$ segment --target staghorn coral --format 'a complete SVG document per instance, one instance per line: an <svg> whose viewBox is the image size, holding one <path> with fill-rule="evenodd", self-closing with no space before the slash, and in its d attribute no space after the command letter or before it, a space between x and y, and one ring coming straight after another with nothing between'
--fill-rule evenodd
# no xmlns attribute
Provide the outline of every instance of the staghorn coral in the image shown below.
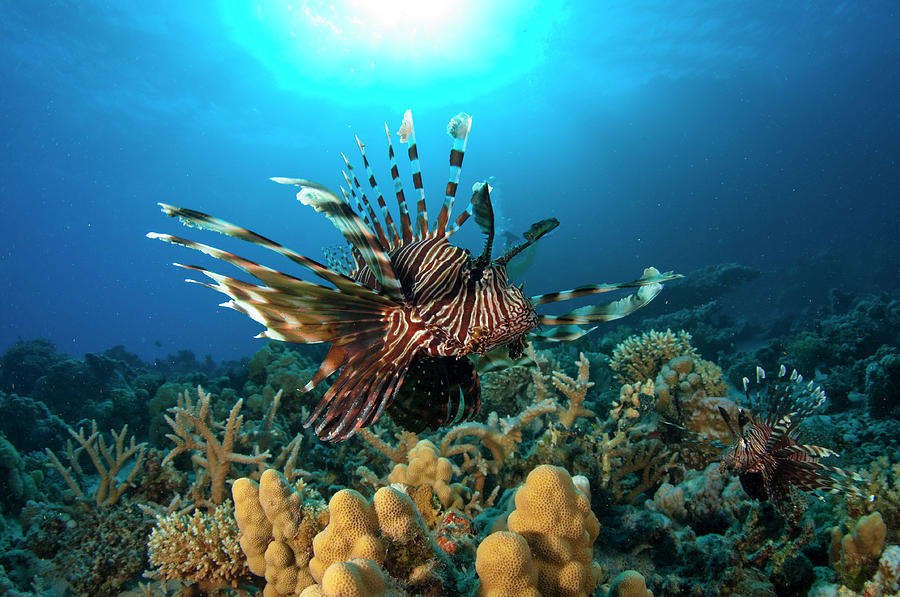
<svg viewBox="0 0 900 597"><path fill-rule="evenodd" d="M48 448L45 452L53 468L58 471L74 494L80 499L86 499L83 491L72 475L76 473L82 477L83 472L79 462L79 455L83 452L89 457L100 477L100 482L91 495L98 506L109 506L116 503L141 469L146 443L136 444L133 435L127 448L125 442L128 426L124 426L117 435L114 429L111 433L115 451L111 452L104 439L97 429L97 422L93 421L90 435L86 436L83 428L79 428L78 434L68 427L69 433L80 446L74 449L71 440L67 442L66 452L71 468L63 466L55 454ZM123 482L119 481L118 475L128 464L131 468ZM135 454L134 462L129 462Z"/></svg>
<svg viewBox="0 0 900 597"><path fill-rule="evenodd" d="M244 401L239 400L234 404L225 423L221 441L216 435L214 421L210 412L210 396L198 385L198 398L195 404L187 391L180 395L178 406L168 409L175 417L165 416L165 420L174 432L166 436L176 444L163 461L163 465L171 462L182 453L191 452L191 460L194 465L197 478L193 488L194 504L213 510L225 500L225 482L234 463L257 465L264 462L270 455L268 451L249 455L233 451L241 438L241 428L244 418L239 414ZM200 488L205 485L209 486L207 492Z"/></svg>
<svg viewBox="0 0 900 597"><path fill-rule="evenodd" d="M190 516L176 512L156 516L156 522L147 543L149 561L153 568L149 575L164 582L175 579L192 583L192 590L206 592L226 587L236 588L250 580L250 574L238 541L238 528L230 502L218 505L211 514L196 509Z"/></svg>
<svg viewBox="0 0 900 597"><path fill-rule="evenodd" d="M568 400L568 408L559 412L560 422L566 427L571 427L574 423L575 419L579 417L595 417L594 412L584 407L584 403L588 390L595 384L589 381L589 362L583 353L579 353L579 359L576 363L578 367L578 377L574 379L560 371L552 371L552 383Z"/></svg>
<svg viewBox="0 0 900 597"><path fill-rule="evenodd" d="M436 460L461 457L462 463L453 466L453 472L461 477L463 483L450 485L451 506L460 505L457 498L464 485L470 492L469 501L460 507L468 513L477 512L490 505L500 485L495 486L495 492L485 496L484 490L489 475L496 475L515 452L522 439L522 429L541 415L560 412L561 408L553 399L547 398L531 405L516 416L501 418L494 413L489 415L486 423L467 422L456 426L444 432L437 447ZM399 442L396 447L389 445L374 434L363 430L360 434L371 446L397 464L409 459L409 454L419 443L418 434L406 432L398 435ZM367 482L378 485L378 477L364 466L357 471L366 476ZM446 465L435 465L442 473L446 478Z"/></svg>

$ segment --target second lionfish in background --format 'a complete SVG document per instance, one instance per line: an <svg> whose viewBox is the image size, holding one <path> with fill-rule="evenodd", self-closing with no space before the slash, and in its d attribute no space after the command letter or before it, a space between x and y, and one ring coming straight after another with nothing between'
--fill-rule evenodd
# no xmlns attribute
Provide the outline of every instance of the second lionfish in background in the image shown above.
<svg viewBox="0 0 900 597"><path fill-rule="evenodd" d="M819 462L822 458L838 456L829 448L799 442L798 427L825 404L826 398L825 392L810 381L805 383L803 377L794 370L789 376L783 364L774 379L767 380L765 371L758 366L756 370L756 391L752 393L750 380L744 377L743 384L748 404L755 412L739 408L737 421L733 422L729 414L720 406L719 411L726 423L734 441L723 457L722 468L738 475L742 486L749 496L755 499L769 500L782 515L788 517L795 504L792 494L796 491L809 492L819 490L833 493L842 492L863 496L855 484L863 480L857 474Z"/></svg>
<svg viewBox="0 0 900 597"><path fill-rule="evenodd" d="M407 145L416 202L414 227L388 131L388 152L399 217L396 224L378 187L361 142L357 140L374 202L370 202L347 160L344 175L348 188L339 196L321 184L302 179L272 178L276 182L300 187L297 199L329 218L350 245L355 264L349 275L321 264L256 233L198 211L161 204L165 214L182 219L182 223L248 241L281 254L331 285L315 284L204 244L166 234L149 233L150 237L194 249L231 264L254 276L261 284L245 282L192 265L180 266L203 273L213 282L203 284L230 297L223 305L244 313L267 328L258 337L301 343L331 342L326 358L304 390L308 391L335 372L340 372L307 421L324 440L341 440L374 422L388 406L394 422L414 430L450 424L474 415L480 406L480 389L475 360L494 358L494 349L505 348L511 358L518 358L529 338L559 341L576 339L592 330L591 324L625 316L651 301L662 290L662 283L680 276L647 268L639 279L626 283L583 286L566 291L528 297L508 281L506 263L559 224L552 218L535 223L524 235L525 241L507 249L501 257L491 259L495 230L488 182L475 183L468 207L453 221L451 215L472 118L462 113L452 119L446 131L454 141L450 153L450 173L442 205L434 223L429 223L411 113L406 111L398 135ZM583 306L565 315L538 315L535 306L626 288L638 288L631 294L609 304ZM485 236L484 249L476 257L448 240L471 215ZM533 334L538 325L558 326L555 333Z"/></svg>

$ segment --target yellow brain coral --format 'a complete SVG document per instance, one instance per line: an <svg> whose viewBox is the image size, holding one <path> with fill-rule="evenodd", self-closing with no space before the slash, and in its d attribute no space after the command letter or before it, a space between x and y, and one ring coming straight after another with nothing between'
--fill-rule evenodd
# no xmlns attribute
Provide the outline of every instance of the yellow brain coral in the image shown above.
<svg viewBox="0 0 900 597"><path fill-rule="evenodd" d="M642 574L633 570L626 570L618 575L612 582L609 593L609 597L653 597L653 593L647 590L645 580Z"/></svg>
<svg viewBox="0 0 900 597"><path fill-rule="evenodd" d="M419 536L424 536L426 527L418 510L409 496L395 489L388 487L383 487L376 492L373 501L379 525L383 534L398 543L404 544Z"/></svg>
<svg viewBox="0 0 900 597"><path fill-rule="evenodd" d="M378 521L374 510L361 494L353 490L345 489L335 493L329 503L329 514L330 518L328 526L315 537L313 544L314 557L310 561L309 568L312 575L318 582L322 581L325 571L331 564L357 558L371 559L380 565L384 562L385 554L384 546L377 534L378 530Z"/></svg>
<svg viewBox="0 0 900 597"><path fill-rule="evenodd" d="M521 535L527 542L538 573L538 589L542 595L557 595L565 597L581 597L593 594L597 581L592 569L592 545L599 532L599 522L591 510L588 498L576 489L568 472L563 468L547 465L539 465L529 474L523 487L518 490L515 497L516 509L508 516L508 530Z"/></svg>
<svg viewBox="0 0 900 597"><path fill-rule="evenodd" d="M498 531L485 538L478 546L476 557L476 570L480 579L479 597L542 597L537 588L537 571L528 544L522 536L516 533L504 531Z"/></svg>
<svg viewBox="0 0 900 597"><path fill-rule="evenodd" d="M321 583L307 588L301 593L299 597L399 597L405 594L397 590L384 570L374 561L362 558L358 558L347 562L336 562L330 565L324 573Z"/></svg>
<svg viewBox="0 0 900 597"><path fill-rule="evenodd" d="M279 472L269 469L262 474L258 485L252 480L245 478L238 479L232 486L232 493L235 503L235 518L241 530L240 546L246 556L251 572L266 577L265 595L285 595L296 594L315 582L309 570L313 538L324 525L327 514L304 502L303 494L293 489Z"/></svg>
<svg viewBox="0 0 900 597"><path fill-rule="evenodd" d="M425 485L430 485L444 507L462 508L462 498L458 487L450 482L453 472L451 462L446 458L441 457L438 447L428 440L420 440L409 452L407 456L408 464L397 464L388 477L388 483L400 483L414 487Z"/></svg>

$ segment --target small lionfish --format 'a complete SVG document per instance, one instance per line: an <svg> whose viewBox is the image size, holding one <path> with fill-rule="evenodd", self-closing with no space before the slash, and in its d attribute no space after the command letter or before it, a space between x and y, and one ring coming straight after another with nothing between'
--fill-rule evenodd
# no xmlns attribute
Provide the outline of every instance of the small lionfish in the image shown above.
<svg viewBox="0 0 900 597"><path fill-rule="evenodd" d="M198 282L231 298L222 305L244 313L267 328L258 337L301 343L332 342L327 356L303 391L308 391L332 374L341 371L304 425L318 421L314 430L323 440L340 440L373 423L388 406L395 422L417 431L470 418L480 407L480 384L471 358L492 359L494 349L506 347L511 359L520 358L528 334L533 339L569 341L593 330L585 325L620 318L647 304L662 290L662 283L681 276L648 268L639 279L626 283L591 285L529 298L508 282L505 264L559 224L552 218L536 223L524 234L524 242L508 248L500 258L490 259L494 234L494 215L490 199L491 185L476 182L469 205L452 223L450 219L472 118L463 112L452 119L446 130L453 140L445 197L435 223L430 228L411 112L406 110L398 135L407 145L417 203L414 230L387 127L389 160L399 211L399 229L385 203L360 140L356 139L381 219L357 179L345 155L347 189L341 187L342 197L320 184L308 180L276 177L271 180L301 188L296 198L328 217L350 244L356 270L347 276L251 231L194 210L160 204L164 213L180 219L185 225L211 230L265 247L294 261L334 287L311 283L210 246L166 234L149 233L149 237L194 249L233 265L255 277L262 284L248 283L192 265L175 265L200 272L214 283ZM626 288L638 288L634 293L608 304L582 307L562 316L537 315L535 306ZM472 215L486 238L483 251L477 257L447 241ZM557 333L529 334L539 325L561 326Z"/></svg>
<svg viewBox="0 0 900 597"><path fill-rule="evenodd" d="M820 489L835 493L843 491L856 495L863 495L850 481L857 482L863 479L854 473L820 463L818 459L838 455L826 447L798 443L796 435L799 425L823 405L826 399L825 391L811 382L804 384L803 376L794 371L788 377L786 367L782 365L775 380L763 386L766 373L761 367L756 368L756 383L761 386L754 399L751 395L749 378L743 378L744 391L749 404L754 405L766 413L761 419L744 409L738 409L737 428L733 427L731 418L721 406L719 410L735 442L723 456L721 468L738 475L742 486L750 497L761 500L769 499L781 514L788 516L792 502L791 491L796 489L808 492Z"/></svg>

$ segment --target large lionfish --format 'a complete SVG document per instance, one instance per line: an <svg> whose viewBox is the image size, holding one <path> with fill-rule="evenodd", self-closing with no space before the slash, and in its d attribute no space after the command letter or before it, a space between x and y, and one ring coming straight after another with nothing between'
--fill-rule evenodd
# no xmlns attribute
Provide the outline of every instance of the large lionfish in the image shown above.
<svg viewBox="0 0 900 597"><path fill-rule="evenodd" d="M782 515L788 516L793 503L792 494L793 490L809 491L822 490L833 493L844 492L856 495L864 495L852 484L863 479L854 473L820 463L819 458L838 456L833 450L819 446L800 443L797 436L800 424L826 402L825 391L811 382L804 383L803 376L794 371L788 376L786 367L782 364L776 378L765 384L766 372L758 366L756 370L756 380L759 390L752 397L750 381L746 376L742 382L748 403L764 414L759 417L744 409L739 409L736 428L726 410L718 408L735 442L723 456L721 468L738 475L742 486L750 497L761 500L769 500Z"/></svg>
<svg viewBox="0 0 900 597"><path fill-rule="evenodd" d="M351 246L356 270L347 276L249 230L193 210L161 204L164 214L179 218L186 225L211 230L265 247L294 261L334 287L312 283L204 244L165 234L151 233L147 236L191 248L229 263L254 276L261 284L250 283L215 273L199 266L174 264L203 273L214 283L201 283L230 297L223 305L243 313L267 327L258 337L301 343L332 342L327 356L303 391L308 391L335 372L339 374L307 420L323 440L340 440L373 423L389 405L393 420L414 431L470 418L480 407L480 387L474 364L467 356L491 358L493 349L506 346L511 358L520 358L527 336L539 325L563 326L555 333L529 335L535 339L562 341L578 338L592 330L584 325L620 318L648 303L661 291L661 283L680 276L647 268L638 280L624 283L583 286L566 291L529 297L507 280L506 263L559 224L554 218L535 223L524 235L525 241L492 260L494 217L490 199L491 186L484 182L475 184L469 205L452 223L451 213L472 118L462 112L451 120L447 130L453 141L450 157L450 174L442 207L433 226L429 223L411 113L407 110L398 135L407 145L417 202L414 229L386 124L392 178L399 209L399 228L389 212L366 156L364 145L356 138L380 218L360 185L345 155L347 191L341 186L342 198L318 183L300 179L272 178L276 182L300 187L297 198L331 220ZM535 306L625 288L638 288L634 293L608 304L582 307L561 316L535 314ZM478 256L449 243L449 238L472 215L486 238L483 250Z"/></svg>

